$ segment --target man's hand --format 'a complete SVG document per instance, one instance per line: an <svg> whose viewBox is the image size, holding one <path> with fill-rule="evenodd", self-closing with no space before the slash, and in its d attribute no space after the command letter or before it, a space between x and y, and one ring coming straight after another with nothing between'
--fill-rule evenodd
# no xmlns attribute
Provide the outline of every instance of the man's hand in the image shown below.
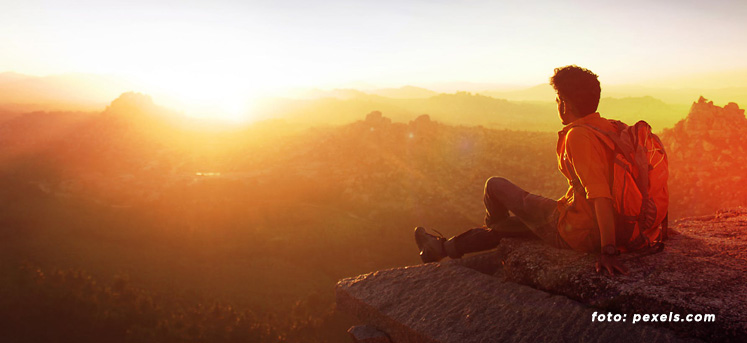
<svg viewBox="0 0 747 343"><path fill-rule="evenodd" d="M624 275L628 275L628 269L618 260L616 256L612 255L600 254L600 258L596 264L596 273L604 272L603 269L608 271L610 276L614 275L616 271Z"/></svg>
<svg viewBox="0 0 747 343"><path fill-rule="evenodd" d="M604 247L611 245L614 250L615 244L615 232L614 209L612 199L608 198L594 198L594 208L600 232L601 240L601 246ZM596 265L596 272L604 272L603 269L607 270L611 276L617 271L627 276L628 271L617 259L615 254L605 254L603 251Z"/></svg>

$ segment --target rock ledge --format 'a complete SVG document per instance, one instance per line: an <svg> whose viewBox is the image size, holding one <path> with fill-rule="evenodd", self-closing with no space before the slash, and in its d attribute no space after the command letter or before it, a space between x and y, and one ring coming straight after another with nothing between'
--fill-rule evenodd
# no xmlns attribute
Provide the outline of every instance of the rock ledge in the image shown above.
<svg viewBox="0 0 747 343"><path fill-rule="evenodd" d="M638 253L622 255L631 275L611 277L594 273L592 269L595 256L547 247L536 241L505 239L497 250L453 261L385 270L341 280L336 289L338 309L388 334L393 342L572 341L651 341L664 342L706 340L747 342L747 286L743 281L747 271L747 209L738 208L719 212L711 216L684 219L677 222L665 249L657 254ZM662 321L631 324L634 314L664 314L670 318L670 312L684 318L689 314L715 314L715 322ZM626 322L600 323L591 321L594 312L626 315Z"/></svg>

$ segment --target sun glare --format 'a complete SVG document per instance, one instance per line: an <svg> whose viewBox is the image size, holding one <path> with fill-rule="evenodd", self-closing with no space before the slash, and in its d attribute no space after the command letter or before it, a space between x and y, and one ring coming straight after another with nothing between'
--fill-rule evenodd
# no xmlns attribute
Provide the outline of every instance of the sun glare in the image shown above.
<svg viewBox="0 0 747 343"><path fill-rule="evenodd" d="M162 73L141 78L140 82L147 88L147 92L152 93L157 102L161 103L165 106L174 108L183 112L188 116L225 122L242 123L254 121L250 108L253 99L257 97L257 92L251 86L232 76L210 75L195 73L187 75L180 73Z"/></svg>
<svg viewBox="0 0 747 343"><path fill-rule="evenodd" d="M150 21L134 27L123 23L93 30L82 24L73 24L57 35L69 42L64 51L89 51L91 41L100 42L95 54L76 54L73 69L115 75L131 81L140 88L132 90L150 94L157 103L180 111L189 116L235 122L250 122L254 120L250 112L249 104L261 96L260 92L272 87L274 83L288 81L283 73L278 73L276 68L270 68L259 52L263 49L264 43L254 38L253 34L237 35L232 29L216 25L205 27L196 26L187 19L166 22Z"/></svg>

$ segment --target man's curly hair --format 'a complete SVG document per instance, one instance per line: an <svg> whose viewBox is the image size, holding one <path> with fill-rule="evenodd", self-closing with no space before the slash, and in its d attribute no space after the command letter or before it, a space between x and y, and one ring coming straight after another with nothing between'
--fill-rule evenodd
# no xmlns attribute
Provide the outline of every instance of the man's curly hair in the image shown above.
<svg viewBox="0 0 747 343"><path fill-rule="evenodd" d="M578 111L578 116L584 116L596 112L599 104L601 89L598 79L598 75L587 69L574 65L570 65L554 69L554 74L550 79L550 83L558 94L562 99L571 103Z"/></svg>

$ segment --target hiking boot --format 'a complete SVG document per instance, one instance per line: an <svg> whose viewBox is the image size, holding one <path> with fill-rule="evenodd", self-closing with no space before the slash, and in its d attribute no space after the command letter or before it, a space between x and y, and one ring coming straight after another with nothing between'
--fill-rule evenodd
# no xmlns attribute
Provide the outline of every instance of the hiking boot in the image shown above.
<svg viewBox="0 0 747 343"><path fill-rule="evenodd" d="M414 232L416 244L420 250L420 255L421 259L424 263L437 262L447 256L446 252L444 248L444 243L446 240L440 232L436 231L439 236L437 236L427 233L425 228L421 227L416 227Z"/></svg>

